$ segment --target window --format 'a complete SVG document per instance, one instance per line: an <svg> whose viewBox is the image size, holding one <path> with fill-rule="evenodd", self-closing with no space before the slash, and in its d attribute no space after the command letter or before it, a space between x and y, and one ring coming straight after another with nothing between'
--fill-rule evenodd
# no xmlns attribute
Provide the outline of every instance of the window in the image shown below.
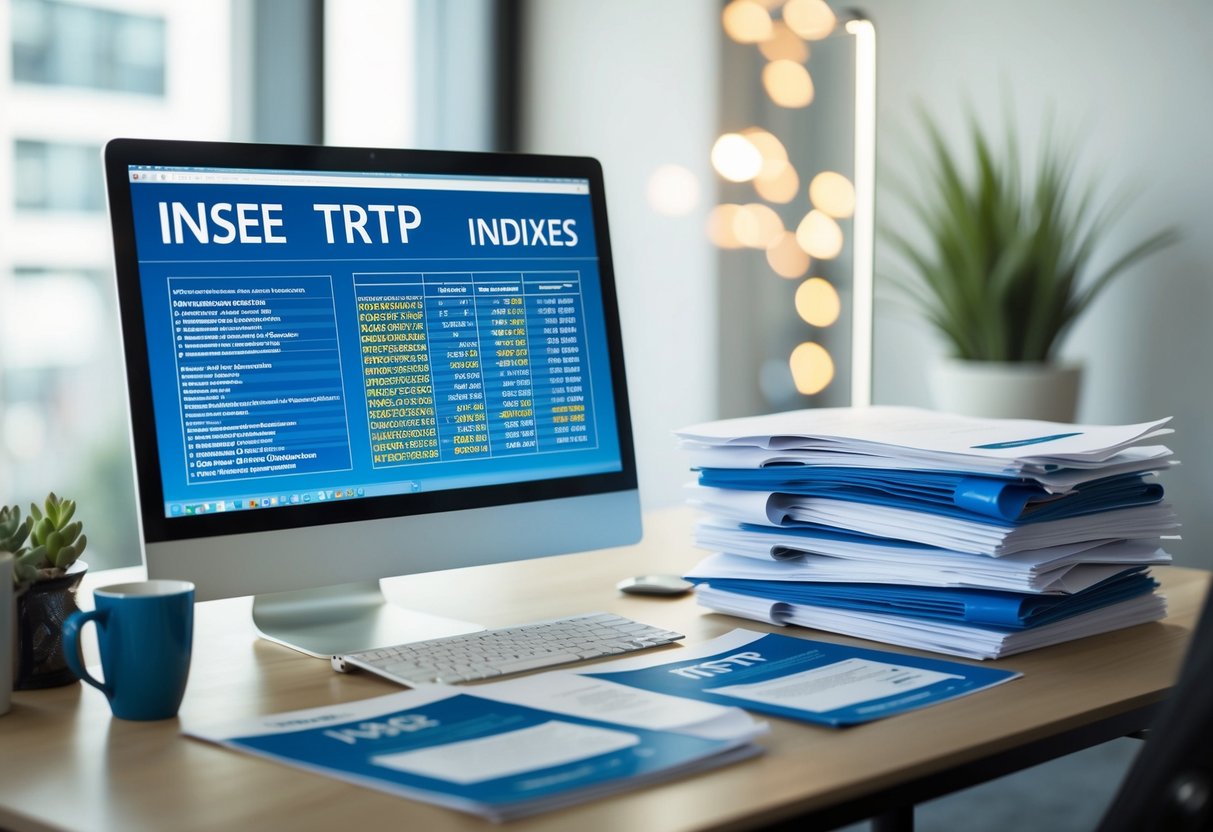
<svg viewBox="0 0 1213 832"><path fill-rule="evenodd" d="M78 500L90 542L85 558L93 569L134 564L139 556L109 234L98 150L111 136L145 136L206 140L314 141L483 147L490 132L468 113L486 118L493 23L491 0L326 0L271 3L245 0L0 0L0 46L9 58L0 62L0 368L0 504L27 503L52 490ZM327 108L320 107L321 69L327 65L332 85L343 67L363 66L353 83L376 92L366 99L336 85ZM322 111L349 130L324 134ZM466 106L456 111L448 103L456 98ZM379 50L365 48L372 33ZM420 41L424 56L409 52ZM429 86L412 90L422 77Z"/></svg>
<svg viewBox="0 0 1213 832"><path fill-rule="evenodd" d="M15 0L12 4L12 77L15 82L65 86L163 96L166 90L166 21L162 16L111 10L57 0Z"/></svg>
<svg viewBox="0 0 1213 832"><path fill-rule="evenodd" d="M27 505L52 490L77 500L90 542L84 559L95 569L138 563L139 553L125 402L126 390L119 344L111 248L99 149L110 138L119 135L230 139L233 127L232 65L233 3L229 0L186 3L170 0L16 0L0 6L0 44L10 59L0 62L0 249L0 503Z"/></svg>
<svg viewBox="0 0 1213 832"><path fill-rule="evenodd" d="M14 175L16 208L20 211L66 211L101 212L105 210L105 199L100 161L100 145L82 143L76 144L18 139L15 143L15 168Z"/></svg>

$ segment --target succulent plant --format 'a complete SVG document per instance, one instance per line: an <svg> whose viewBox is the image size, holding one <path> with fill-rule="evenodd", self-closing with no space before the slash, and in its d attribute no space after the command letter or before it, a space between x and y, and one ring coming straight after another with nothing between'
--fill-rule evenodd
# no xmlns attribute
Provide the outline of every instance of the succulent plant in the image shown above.
<svg viewBox="0 0 1213 832"><path fill-rule="evenodd" d="M6 552L17 554L23 550L25 541L33 527L34 518L28 517L22 522L20 508L17 506L1 506L0 511L0 552Z"/></svg>
<svg viewBox="0 0 1213 832"><path fill-rule="evenodd" d="M82 534L82 523L78 520L71 522L77 505L73 500L62 500L52 492L46 499L42 509L31 503L29 515L22 522L18 506L0 508L0 551L11 551L14 556L14 581L19 587L37 580L59 577L79 558L87 544L87 537Z"/></svg>

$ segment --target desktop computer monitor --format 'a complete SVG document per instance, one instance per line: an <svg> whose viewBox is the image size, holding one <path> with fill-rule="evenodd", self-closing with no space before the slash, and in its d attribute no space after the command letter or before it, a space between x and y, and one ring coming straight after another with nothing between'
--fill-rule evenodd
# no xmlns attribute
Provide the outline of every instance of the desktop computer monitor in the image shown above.
<svg viewBox="0 0 1213 832"><path fill-rule="evenodd" d="M115 139L104 151L145 563L149 576L193 580L200 600L255 594L254 618L262 635L320 657L431 636L438 631L381 601L378 578L624 545L640 538L639 502L601 168L593 159L503 154Z"/></svg>

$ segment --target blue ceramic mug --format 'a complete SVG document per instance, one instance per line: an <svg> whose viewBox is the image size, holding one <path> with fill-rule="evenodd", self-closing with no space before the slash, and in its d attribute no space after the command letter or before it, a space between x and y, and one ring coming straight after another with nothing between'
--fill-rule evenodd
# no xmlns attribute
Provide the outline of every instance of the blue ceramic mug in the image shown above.
<svg viewBox="0 0 1213 832"><path fill-rule="evenodd" d="M173 717L177 712L185 691L192 647L194 586L191 582L173 580L148 580L99 588L94 591L95 610L87 612L74 612L63 625L64 656L72 671L84 681L105 693L116 717L131 720L155 720ZM95 621L104 682L96 680L83 667L79 638L82 627L90 620Z"/></svg>

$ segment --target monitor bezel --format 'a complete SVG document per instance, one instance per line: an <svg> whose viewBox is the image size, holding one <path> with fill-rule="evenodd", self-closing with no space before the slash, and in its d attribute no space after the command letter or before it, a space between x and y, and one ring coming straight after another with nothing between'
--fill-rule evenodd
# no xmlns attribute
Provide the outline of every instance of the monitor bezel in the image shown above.
<svg viewBox="0 0 1213 832"><path fill-rule="evenodd" d="M594 158L525 154L140 139L111 139L102 152L114 248L116 277L142 537L145 544L423 515L636 490L637 478L617 297L601 164ZM271 509L174 517L165 517L165 502L151 394L151 382L129 175L131 165L262 170L548 178L588 180L596 243L621 471L464 488L275 507Z"/></svg>

